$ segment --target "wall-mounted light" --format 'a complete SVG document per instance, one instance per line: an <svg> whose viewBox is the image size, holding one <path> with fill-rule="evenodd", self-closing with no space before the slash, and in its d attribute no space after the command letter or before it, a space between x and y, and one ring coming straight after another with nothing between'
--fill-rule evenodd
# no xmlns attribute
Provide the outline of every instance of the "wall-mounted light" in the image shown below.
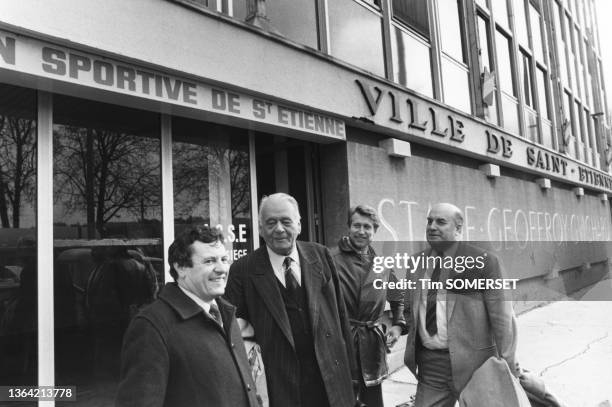
<svg viewBox="0 0 612 407"><path fill-rule="evenodd" d="M538 186L542 189L550 189L551 187L551 180L547 178L538 178L535 180Z"/></svg>
<svg viewBox="0 0 612 407"><path fill-rule="evenodd" d="M603 193L599 194L599 199L603 202L607 201L608 200L608 196L607 193Z"/></svg>
<svg viewBox="0 0 612 407"><path fill-rule="evenodd" d="M495 178L500 176L500 168L498 165L492 164L483 164L478 167L480 171L484 173L487 177L491 178Z"/></svg>
<svg viewBox="0 0 612 407"><path fill-rule="evenodd" d="M576 196L579 197L584 196L584 189L581 187L576 187L572 190Z"/></svg>
<svg viewBox="0 0 612 407"><path fill-rule="evenodd" d="M400 157L411 157L411 145L409 142L392 138L389 138L379 141L379 146L385 150L389 156Z"/></svg>

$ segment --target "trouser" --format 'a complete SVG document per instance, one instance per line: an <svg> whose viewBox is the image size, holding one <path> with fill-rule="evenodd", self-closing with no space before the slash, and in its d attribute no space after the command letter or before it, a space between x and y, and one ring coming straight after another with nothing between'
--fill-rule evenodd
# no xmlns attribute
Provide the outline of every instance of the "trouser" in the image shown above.
<svg viewBox="0 0 612 407"><path fill-rule="evenodd" d="M415 407L453 407L458 399L459 394L454 387L451 366L450 355L448 350L430 350L421 345L417 347L416 356L418 371L417 377L418 381L416 397L415 403Z"/></svg>

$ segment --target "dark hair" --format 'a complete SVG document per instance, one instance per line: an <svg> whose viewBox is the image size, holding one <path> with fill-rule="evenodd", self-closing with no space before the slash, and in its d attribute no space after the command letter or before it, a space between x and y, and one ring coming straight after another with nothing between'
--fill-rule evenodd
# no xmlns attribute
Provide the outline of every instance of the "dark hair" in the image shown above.
<svg viewBox="0 0 612 407"><path fill-rule="evenodd" d="M207 225L191 228L179 235L170 246L168 250L168 260L170 267L170 274L176 281L178 278L178 274L174 267L175 263L182 267L192 267L193 263L191 258L193 251L192 244L197 241L208 244L219 242L223 243L224 238L220 228L211 228Z"/></svg>
<svg viewBox="0 0 612 407"><path fill-rule="evenodd" d="M375 232L379 226L379 222L378 217L374 208L370 206L366 205L358 205L350 208L348 214L348 219L347 224L350 229L352 222L352 216L356 213L362 216L370 218L373 224Z"/></svg>

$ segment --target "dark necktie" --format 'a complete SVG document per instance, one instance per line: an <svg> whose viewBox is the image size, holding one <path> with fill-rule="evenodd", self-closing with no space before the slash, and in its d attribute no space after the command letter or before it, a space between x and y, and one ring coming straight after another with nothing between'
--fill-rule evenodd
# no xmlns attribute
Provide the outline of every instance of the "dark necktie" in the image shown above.
<svg viewBox="0 0 612 407"><path fill-rule="evenodd" d="M285 272L285 286L288 291L292 294L298 289L299 285L292 272L291 268L293 260L291 257L286 257L284 260L283 265Z"/></svg>
<svg viewBox="0 0 612 407"><path fill-rule="evenodd" d="M209 313L212 318L223 328L223 324L221 315L218 307L215 303L211 303Z"/></svg>
<svg viewBox="0 0 612 407"><path fill-rule="evenodd" d="M437 263L431 277L430 284L427 294L426 315L426 329L430 336L434 336L437 332L437 321L436 317L437 297L437 289L433 287L432 283L440 281L440 276L441 270L439 262L435 262Z"/></svg>

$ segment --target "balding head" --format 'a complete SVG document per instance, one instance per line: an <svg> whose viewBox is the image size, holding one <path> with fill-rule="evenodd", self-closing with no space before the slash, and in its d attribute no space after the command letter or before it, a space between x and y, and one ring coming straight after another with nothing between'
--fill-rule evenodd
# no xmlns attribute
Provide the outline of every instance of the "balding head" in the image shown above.
<svg viewBox="0 0 612 407"><path fill-rule="evenodd" d="M443 249L449 246L453 242L458 240L461 235L461 231L463 224L463 215L460 209L455 205L448 203L439 203L433 205L427 216L427 225L426 234L427 240L434 249Z"/></svg>

